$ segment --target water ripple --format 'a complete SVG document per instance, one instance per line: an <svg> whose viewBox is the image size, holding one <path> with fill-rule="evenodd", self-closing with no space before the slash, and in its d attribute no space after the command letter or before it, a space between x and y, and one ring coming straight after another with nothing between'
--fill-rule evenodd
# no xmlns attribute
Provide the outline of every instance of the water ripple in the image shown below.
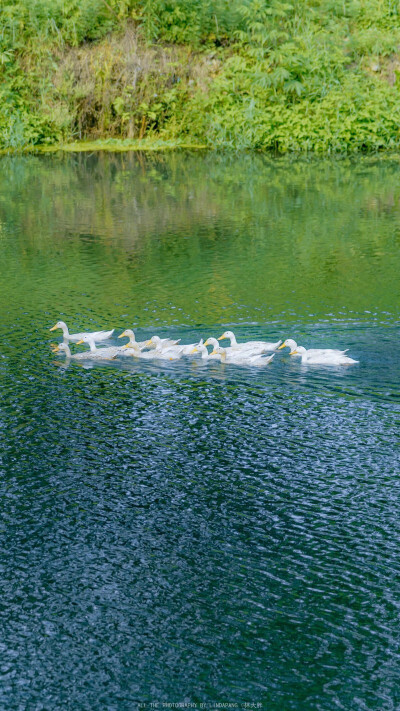
<svg viewBox="0 0 400 711"><path fill-rule="evenodd" d="M7 269L2 302L0 373L3 393L0 408L0 704L3 708L132 710L140 702L261 702L266 709L394 709L398 707L400 536L398 324L394 279L398 273L393 238L393 217L383 215L379 237L369 195L378 190L382 205L394 185L391 166L367 166L354 185L342 177L358 167L333 164L274 170L261 159L244 157L234 171L228 159L191 157L149 158L148 173L125 157L57 159L19 158L3 167L11 194L3 186L1 244ZM169 333L189 342L233 328L239 339L292 337L307 346L348 347L361 364L353 368L308 368L282 351L265 370L185 360L174 363L129 362L65 366L50 352L50 326L63 314L73 329L133 326L139 337ZM162 169L170 173L180 197L171 208L153 174ZM290 197L294 188L305 191L295 219ZM320 193L331 207L326 226L320 224ZM124 160L124 191L116 192L114 179ZM248 181L219 191L245 169ZM354 218L354 200L362 205L362 226ZM342 297L346 275L353 275L347 286L351 298Z"/></svg>

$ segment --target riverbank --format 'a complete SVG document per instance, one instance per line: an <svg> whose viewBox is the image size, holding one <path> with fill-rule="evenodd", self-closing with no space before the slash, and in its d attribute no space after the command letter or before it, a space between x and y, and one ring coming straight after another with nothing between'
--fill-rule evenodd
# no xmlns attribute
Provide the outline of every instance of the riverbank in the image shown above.
<svg viewBox="0 0 400 711"><path fill-rule="evenodd" d="M214 153L212 147L180 140L163 140L156 137L139 139L100 139L89 141L82 140L69 143L57 143L49 145L29 145L19 149L0 149L0 157L27 155L52 155L56 154L85 153L165 153L182 151L203 153L208 152ZM400 162L400 149L364 152L362 156L354 152L335 152L331 155L321 153L300 151L296 152L292 151L282 152L270 150L250 149L237 150L220 148L214 152L220 156L232 154L232 157L240 155L262 155L266 161L272 160L274 164L291 163L307 164L327 160L349 164L361 157L368 163Z"/></svg>
<svg viewBox="0 0 400 711"><path fill-rule="evenodd" d="M145 137L141 139L117 139L113 138L105 139L74 141L67 143L58 143L47 145L30 145L17 149L0 149L0 155L25 154L50 154L59 152L70 153L88 153L97 151L118 153L123 152L153 152L179 150L204 150L210 148L203 144L203 145L177 139L173 140L165 140L155 137L147 138Z"/></svg>
<svg viewBox="0 0 400 711"><path fill-rule="evenodd" d="M293 4L255 0L234 0L228 5L222 0L177 0L174 4L159 0L150 3L139 0L71 3L45 0L36 3L0 1L4 32L0 44L0 147L1 151L108 150L167 150L181 147L327 154L388 151L400 149L400 96L398 91L400 20L397 9L376 0L350 0L339 5L328 0L294 0Z"/></svg>

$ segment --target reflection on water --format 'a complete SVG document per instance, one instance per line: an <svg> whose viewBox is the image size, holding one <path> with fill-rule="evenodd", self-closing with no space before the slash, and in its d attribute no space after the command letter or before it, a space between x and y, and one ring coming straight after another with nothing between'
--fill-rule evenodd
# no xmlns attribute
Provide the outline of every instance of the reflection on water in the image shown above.
<svg viewBox="0 0 400 711"><path fill-rule="evenodd" d="M0 706L9 709L133 709L140 702L261 702L264 709L392 709L398 706L400 492L398 438L400 411L398 340L400 191L397 160L317 161L274 161L261 156L223 157L182 154L148 156L120 155L3 158L0 179L1 331L0 480ZM188 343L232 327L239 339L292 337L305 346L347 347L360 364L350 368L308 368L282 350L267 368L256 369L186 359L176 362L65 363L51 353L49 328L62 316L73 330L117 327L113 344L121 328L134 327L138 340L156 333L176 336Z"/></svg>
<svg viewBox="0 0 400 711"><path fill-rule="evenodd" d="M143 325L162 325L249 321L308 318L314 321L323 314L338 317L371 311L381 316L383 311L393 311L398 294L400 215L397 161L356 163L352 162L277 162L260 156L231 159L185 155L139 158L131 154L113 156L100 154L91 156L3 159L0 180L2 230L0 234L7 268L7 289L11 297L29 306L33 288L38 306L53 313L63 312L79 326L82 317L96 316L100 323L111 317ZM79 312L70 309L71 299L79 293Z"/></svg>

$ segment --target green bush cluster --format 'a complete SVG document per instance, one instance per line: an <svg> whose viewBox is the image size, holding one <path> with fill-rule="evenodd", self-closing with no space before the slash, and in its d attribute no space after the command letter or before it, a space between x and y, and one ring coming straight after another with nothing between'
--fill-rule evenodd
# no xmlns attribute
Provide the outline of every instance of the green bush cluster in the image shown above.
<svg viewBox="0 0 400 711"><path fill-rule="evenodd" d="M212 147L271 149L282 151L351 152L398 148L399 142L400 112L399 78L400 66L400 2L393 0L201 0L0 0L0 148L17 149L82 139L111 138L159 138L191 141Z"/></svg>
<svg viewBox="0 0 400 711"><path fill-rule="evenodd" d="M208 43L213 43L218 46L231 43L237 29L241 26L241 11L246 5L246 0L140 0L136 7L136 15L145 33L146 38L151 41L161 40L166 42L181 43L187 43L195 47L203 46Z"/></svg>

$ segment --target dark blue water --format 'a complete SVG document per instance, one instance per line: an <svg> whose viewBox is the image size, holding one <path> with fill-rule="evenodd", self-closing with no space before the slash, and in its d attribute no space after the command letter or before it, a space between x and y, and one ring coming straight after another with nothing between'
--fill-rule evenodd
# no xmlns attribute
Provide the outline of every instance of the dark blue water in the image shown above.
<svg viewBox="0 0 400 711"><path fill-rule="evenodd" d="M0 707L9 710L118 710L166 708L165 704L276 710L398 709L400 652L399 305L398 299L400 192L396 162L274 163L257 156L233 159L184 155L163 157L91 156L4 159L0 194L1 303L0 506ZM232 328L240 339L293 337L304 346L347 347L360 364L346 368L306 367L282 350L268 367L260 369L189 360L165 363L121 362L66 366L48 347L55 338L48 330L61 316L75 330L133 326L138 338L171 334L188 343Z"/></svg>

